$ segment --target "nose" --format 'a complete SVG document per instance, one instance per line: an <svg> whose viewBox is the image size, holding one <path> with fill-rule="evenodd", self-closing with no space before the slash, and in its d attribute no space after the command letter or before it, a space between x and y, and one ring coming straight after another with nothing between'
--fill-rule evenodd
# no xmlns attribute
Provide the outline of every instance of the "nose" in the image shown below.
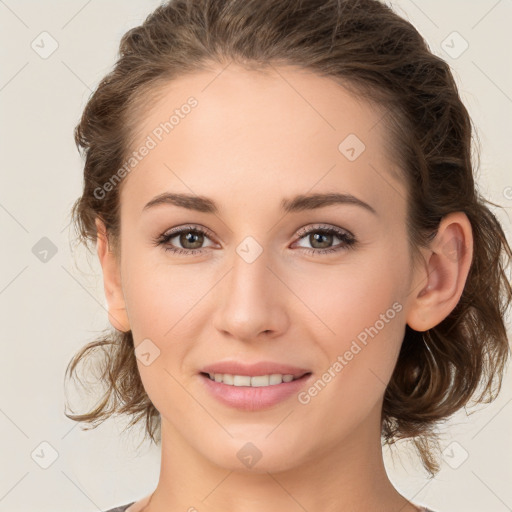
<svg viewBox="0 0 512 512"><path fill-rule="evenodd" d="M289 326L289 316L286 305L290 303L292 296L290 291L283 283L284 278L279 276L270 258L265 250L253 261L244 258L234 251L231 268L222 280L215 288L212 298L214 302L214 327L225 336L229 336L240 341L249 341L258 339L281 336Z"/></svg>

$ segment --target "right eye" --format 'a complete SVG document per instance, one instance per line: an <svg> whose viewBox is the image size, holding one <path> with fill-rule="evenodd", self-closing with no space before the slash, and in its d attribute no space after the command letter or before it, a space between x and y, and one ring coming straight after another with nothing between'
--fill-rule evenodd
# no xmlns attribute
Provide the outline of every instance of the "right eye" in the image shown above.
<svg viewBox="0 0 512 512"><path fill-rule="evenodd" d="M187 227L175 228L161 235L154 241L156 245L162 245L166 251L169 251L176 254L191 255L195 255L203 252L205 248L200 247L209 233L205 229L193 226L185 226ZM171 240L176 239L182 246L182 248L173 246L175 244L170 244ZM198 247L185 247L189 244L193 245Z"/></svg>

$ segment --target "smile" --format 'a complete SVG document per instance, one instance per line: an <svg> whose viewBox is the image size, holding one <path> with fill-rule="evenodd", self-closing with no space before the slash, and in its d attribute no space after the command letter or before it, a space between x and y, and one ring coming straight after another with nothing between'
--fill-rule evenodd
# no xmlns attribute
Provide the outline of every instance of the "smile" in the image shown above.
<svg viewBox="0 0 512 512"><path fill-rule="evenodd" d="M313 374L308 372L296 377L289 374L272 374L253 376L230 374L211 374L202 372L199 375L207 390L214 398L224 405L244 411L256 411L267 409L296 395L306 386Z"/></svg>
<svg viewBox="0 0 512 512"><path fill-rule="evenodd" d="M253 387L261 387L274 385L290 382L299 378L289 374L273 374L254 376L213 373L209 373L209 378L217 382L221 382L227 385Z"/></svg>

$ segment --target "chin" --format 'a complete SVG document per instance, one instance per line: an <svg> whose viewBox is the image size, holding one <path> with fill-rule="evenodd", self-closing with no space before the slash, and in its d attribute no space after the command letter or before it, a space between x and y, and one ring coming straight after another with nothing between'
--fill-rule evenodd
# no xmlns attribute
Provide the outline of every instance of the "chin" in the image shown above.
<svg viewBox="0 0 512 512"><path fill-rule="evenodd" d="M269 472L274 473L285 471L292 469L300 463L296 447L284 446L277 437L275 440L265 439L268 433L264 432L259 438L244 437L243 439L230 439L224 446L220 446L220 440L216 450L212 453L211 444L206 447L206 452L203 451L203 455L215 465L233 471L240 473L265 474Z"/></svg>

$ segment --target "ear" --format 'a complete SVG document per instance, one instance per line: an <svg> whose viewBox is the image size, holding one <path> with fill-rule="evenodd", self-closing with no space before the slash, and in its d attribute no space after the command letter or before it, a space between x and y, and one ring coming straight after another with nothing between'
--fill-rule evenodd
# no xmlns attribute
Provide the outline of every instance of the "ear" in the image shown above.
<svg viewBox="0 0 512 512"><path fill-rule="evenodd" d="M409 308L406 319L409 326L416 331L425 331L437 325L448 316L458 303L463 291L470 268L473 254L473 240L471 224L467 216L462 212L454 212L447 215L441 220L436 236L425 252L426 256L424 263L420 268L415 269L415 276L411 284Z"/></svg>
<svg viewBox="0 0 512 512"><path fill-rule="evenodd" d="M104 223L97 217L95 221L97 230L97 252L102 267L104 284L104 290L108 305L108 314L109 320L112 326L119 331L126 332L130 330L129 322L121 284L121 275L118 261L109 244L108 237Z"/></svg>

